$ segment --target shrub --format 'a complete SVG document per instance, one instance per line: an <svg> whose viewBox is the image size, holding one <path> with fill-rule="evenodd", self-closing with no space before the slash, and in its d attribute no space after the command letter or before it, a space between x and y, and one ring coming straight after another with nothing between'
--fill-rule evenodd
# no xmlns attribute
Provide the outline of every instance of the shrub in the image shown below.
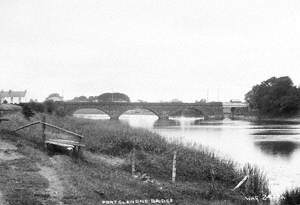
<svg viewBox="0 0 300 205"><path fill-rule="evenodd" d="M56 107L55 109L55 105L53 101L45 101L44 104L46 113L51 114L55 111Z"/></svg>
<svg viewBox="0 0 300 205"><path fill-rule="evenodd" d="M25 104L22 106L22 113L26 119L31 119L29 118L34 116L34 114L32 110L29 105Z"/></svg>
<svg viewBox="0 0 300 205"><path fill-rule="evenodd" d="M30 108L34 111L39 113L43 113L45 111L45 107L43 103L33 102L31 102L28 104Z"/></svg>
<svg viewBox="0 0 300 205"><path fill-rule="evenodd" d="M60 117L62 117L66 116L66 115L65 111L63 107L59 107L55 110L55 114Z"/></svg>

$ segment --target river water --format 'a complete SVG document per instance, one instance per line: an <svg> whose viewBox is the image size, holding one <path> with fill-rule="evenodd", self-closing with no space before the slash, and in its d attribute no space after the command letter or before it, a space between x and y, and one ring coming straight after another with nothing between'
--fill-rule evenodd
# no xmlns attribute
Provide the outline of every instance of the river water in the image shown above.
<svg viewBox="0 0 300 205"><path fill-rule="evenodd" d="M198 118L176 118L166 121L157 120L157 117L153 115L122 115L120 119L123 123L127 123L132 126L144 128L160 134L170 140L180 140L185 143L199 144L205 146L214 151L221 157L234 160L241 165L248 163L256 165L265 172L268 178L273 197L277 198L282 193L289 188L300 187L300 124L296 123L279 122L265 123L257 123L245 121L235 121L227 119L220 121L204 121ZM75 116L93 119L109 119L104 115L85 115L79 114Z"/></svg>

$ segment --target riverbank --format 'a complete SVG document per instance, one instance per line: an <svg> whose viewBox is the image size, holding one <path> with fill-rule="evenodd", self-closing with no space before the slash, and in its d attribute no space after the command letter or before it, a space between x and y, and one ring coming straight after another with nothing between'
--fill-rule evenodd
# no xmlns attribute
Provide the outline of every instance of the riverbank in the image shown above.
<svg viewBox="0 0 300 205"><path fill-rule="evenodd" d="M168 143L165 139L158 135L143 129L134 129L128 126L112 121L105 122L69 117L60 118L48 115L46 120L51 123L82 134L85 136L86 149L85 156L85 161L77 163L72 162L64 169L62 169L62 175L72 175L75 182L76 189L86 190L78 180L85 179L84 186L90 186L94 187L98 190L100 187L104 195L97 196L95 199L100 200L111 199L119 199L123 200L133 198L172 198L179 204L218 204L238 204L247 203L243 195L261 197L268 192L266 180L258 171L250 167L238 171L233 162L215 157L213 153L194 147L187 147L174 143ZM36 148L41 142L41 128L38 126L29 128L21 132L18 137L32 143ZM142 181L140 177L132 178L130 175L130 153L134 147L136 150L136 169L139 174L145 174L151 178L150 183ZM30 122L19 115L13 115L10 122L3 123L0 127L12 130L12 129ZM241 179L247 173L252 172L253 178L236 192L230 191ZM177 153L177 176L175 185L171 182L172 162L173 154L176 149ZM101 180L97 182L99 173L106 173L112 169L117 173L118 177L114 176L102 176ZM106 169L101 166L111 161L115 162L117 158L117 166L110 164ZM30 121L40 120L41 116L37 115ZM95 165L95 158L101 165ZM105 182L105 187L103 187L103 179ZM74 170L82 170L75 173ZM70 169L69 165L74 167ZM84 192L79 194L88 194Z"/></svg>
<svg viewBox="0 0 300 205"><path fill-rule="evenodd" d="M264 116L246 115L235 115L233 119L234 120L241 120L253 122L265 122L267 123L280 122L295 123L300 124L300 116L292 117L268 117Z"/></svg>

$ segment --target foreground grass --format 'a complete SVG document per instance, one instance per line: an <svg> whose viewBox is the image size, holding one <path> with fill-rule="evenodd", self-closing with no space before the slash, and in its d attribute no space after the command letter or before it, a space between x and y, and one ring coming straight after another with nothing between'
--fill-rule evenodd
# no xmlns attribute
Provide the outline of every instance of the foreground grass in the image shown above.
<svg viewBox="0 0 300 205"><path fill-rule="evenodd" d="M278 204L283 205L296 205L300 204L300 188L294 188L296 189L289 190L282 194L281 196L280 203Z"/></svg>
<svg viewBox="0 0 300 205"><path fill-rule="evenodd" d="M125 160L121 167L118 167L116 176L110 178L106 187L101 193L109 192L104 195L106 199L112 199L115 197L125 199L129 197L141 198L145 197L166 198L173 198L181 204L200 204L199 201L203 204L250 204L245 200L245 196L260 199L264 198L269 192L267 182L263 174L256 168L249 165L245 166L242 170L238 170L233 162L228 160L223 160L217 157L212 153L204 149L197 147L187 147L180 144L173 143L169 143L162 137L149 131L142 129L134 129L126 125L111 121L99 121L83 119L79 119L71 117L58 118L53 116L47 116L47 121L54 124L82 134L85 136L86 149L92 153L109 155L119 157ZM130 154L133 148L136 148L137 172L144 173L159 181L159 185L155 184L143 184L137 188L136 182L130 176ZM93 176L97 178L102 171L105 173L111 169L106 170L102 166L95 169L89 164L84 163L71 168L74 170L79 169L74 176L74 180L80 179ZM37 144L41 144L41 126L34 126L20 132L20 135L28 140ZM6 129L12 130L17 127L36 120L40 120L41 116L37 115L29 121L24 119L21 115L12 115L10 123L3 123ZM175 185L170 182L171 176L172 160L174 150L177 150L177 176ZM246 175L250 175L250 179L235 192L230 190ZM102 184L95 184L94 187L103 187ZM114 191L118 186L120 190ZM76 165L70 164L67 166L74 166ZM128 191L124 191L125 186ZM72 176L72 172L68 174ZM127 189L134 185L134 187Z"/></svg>

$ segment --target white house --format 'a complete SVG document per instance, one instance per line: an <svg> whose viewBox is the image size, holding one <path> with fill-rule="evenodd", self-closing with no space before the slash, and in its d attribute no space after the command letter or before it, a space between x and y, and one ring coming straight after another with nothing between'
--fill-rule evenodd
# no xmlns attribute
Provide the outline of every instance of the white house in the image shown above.
<svg viewBox="0 0 300 205"><path fill-rule="evenodd" d="M2 102L7 101L9 103L20 103L24 101L25 97L25 96L27 92L26 90L24 91L11 91L13 90L5 91L1 90L0 93L0 103L4 103Z"/></svg>

